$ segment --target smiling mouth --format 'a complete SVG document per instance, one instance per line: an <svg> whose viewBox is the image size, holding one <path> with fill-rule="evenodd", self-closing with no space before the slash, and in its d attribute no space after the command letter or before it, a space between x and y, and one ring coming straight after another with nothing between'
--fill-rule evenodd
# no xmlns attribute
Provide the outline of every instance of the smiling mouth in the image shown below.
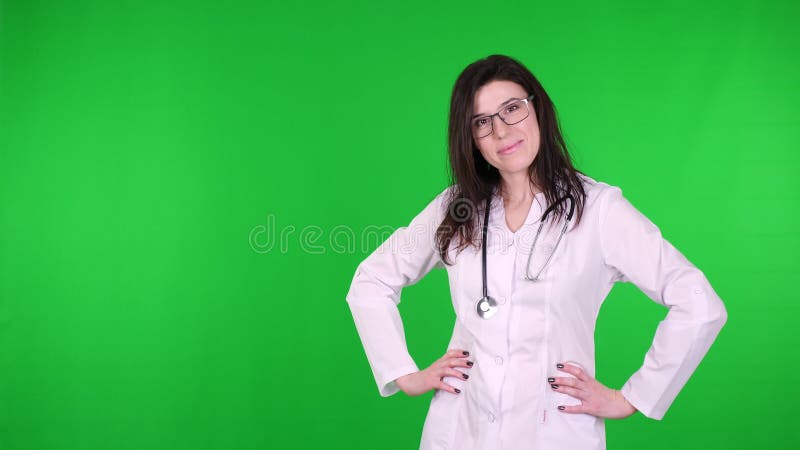
<svg viewBox="0 0 800 450"><path fill-rule="evenodd" d="M521 143L522 141L520 140L515 143L505 147L498 151L498 154L507 154L512 152L516 150Z"/></svg>

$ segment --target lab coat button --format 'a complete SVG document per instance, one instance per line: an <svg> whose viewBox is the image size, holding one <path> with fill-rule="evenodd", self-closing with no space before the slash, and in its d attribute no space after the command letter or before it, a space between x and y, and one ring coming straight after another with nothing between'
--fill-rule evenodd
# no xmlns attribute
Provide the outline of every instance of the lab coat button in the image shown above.
<svg viewBox="0 0 800 450"><path fill-rule="evenodd" d="M492 413L488 413L488 422L490 423L494 423L495 421L495 417Z"/></svg>
<svg viewBox="0 0 800 450"><path fill-rule="evenodd" d="M498 365L502 365L503 363L503 358L499 356L498 355L495 359L496 364Z"/></svg>
<svg viewBox="0 0 800 450"><path fill-rule="evenodd" d="M506 303L506 297L501 297L498 299L500 304L502 305Z"/></svg>
<svg viewBox="0 0 800 450"><path fill-rule="evenodd" d="M703 291L699 288L696 288L694 291L695 294L701 294L702 292Z"/></svg>

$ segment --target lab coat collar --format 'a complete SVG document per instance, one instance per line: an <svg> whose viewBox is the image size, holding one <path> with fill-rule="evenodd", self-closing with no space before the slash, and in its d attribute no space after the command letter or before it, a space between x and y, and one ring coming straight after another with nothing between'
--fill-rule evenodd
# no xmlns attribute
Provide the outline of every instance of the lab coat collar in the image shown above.
<svg viewBox="0 0 800 450"><path fill-rule="evenodd" d="M505 210L502 197L499 190L499 187L494 187L490 212L490 222L495 224L500 223L505 223ZM546 207L546 199L543 192L540 192L535 195L534 200L524 223L529 224L538 223Z"/></svg>

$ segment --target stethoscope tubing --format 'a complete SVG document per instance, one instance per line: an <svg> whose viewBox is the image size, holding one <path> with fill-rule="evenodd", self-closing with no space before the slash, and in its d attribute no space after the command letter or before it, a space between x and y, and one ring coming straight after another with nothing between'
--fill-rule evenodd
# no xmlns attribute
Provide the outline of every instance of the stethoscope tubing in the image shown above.
<svg viewBox="0 0 800 450"><path fill-rule="evenodd" d="M566 194L546 209L541 218L529 255L526 266L526 279L534 282L539 281L542 273L549 263L556 251L573 217L575 206L575 200L571 194ZM570 209L566 216L566 219L552 252L550 252L544 264L535 276L530 276L530 263L538 240L548 215L564 200L570 200ZM476 309L479 316L484 319L489 319L496 313L497 307L497 302L488 295L487 270L487 248L488 226L491 201L491 196L486 201L485 213L482 230L482 297L478 301L476 305Z"/></svg>
<svg viewBox="0 0 800 450"><path fill-rule="evenodd" d="M573 217L575 205L574 198L569 194L568 194L557 201L546 210L540 220L540 224L531 247L526 266L526 279L530 281L538 281L544 269L548 265L560 243ZM532 277L530 274L530 264L537 242L546 219L549 213L560 203L566 199L570 200L570 209L555 245L553 251L549 253L545 262L536 275Z"/></svg>

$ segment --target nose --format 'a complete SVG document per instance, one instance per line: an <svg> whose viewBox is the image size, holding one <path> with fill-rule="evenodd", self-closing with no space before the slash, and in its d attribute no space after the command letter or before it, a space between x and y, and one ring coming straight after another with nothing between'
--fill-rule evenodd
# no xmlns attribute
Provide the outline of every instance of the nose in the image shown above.
<svg viewBox="0 0 800 450"><path fill-rule="evenodd" d="M501 138L505 136L510 126L505 123L499 116L492 117L493 123L492 121L493 133L496 137Z"/></svg>

